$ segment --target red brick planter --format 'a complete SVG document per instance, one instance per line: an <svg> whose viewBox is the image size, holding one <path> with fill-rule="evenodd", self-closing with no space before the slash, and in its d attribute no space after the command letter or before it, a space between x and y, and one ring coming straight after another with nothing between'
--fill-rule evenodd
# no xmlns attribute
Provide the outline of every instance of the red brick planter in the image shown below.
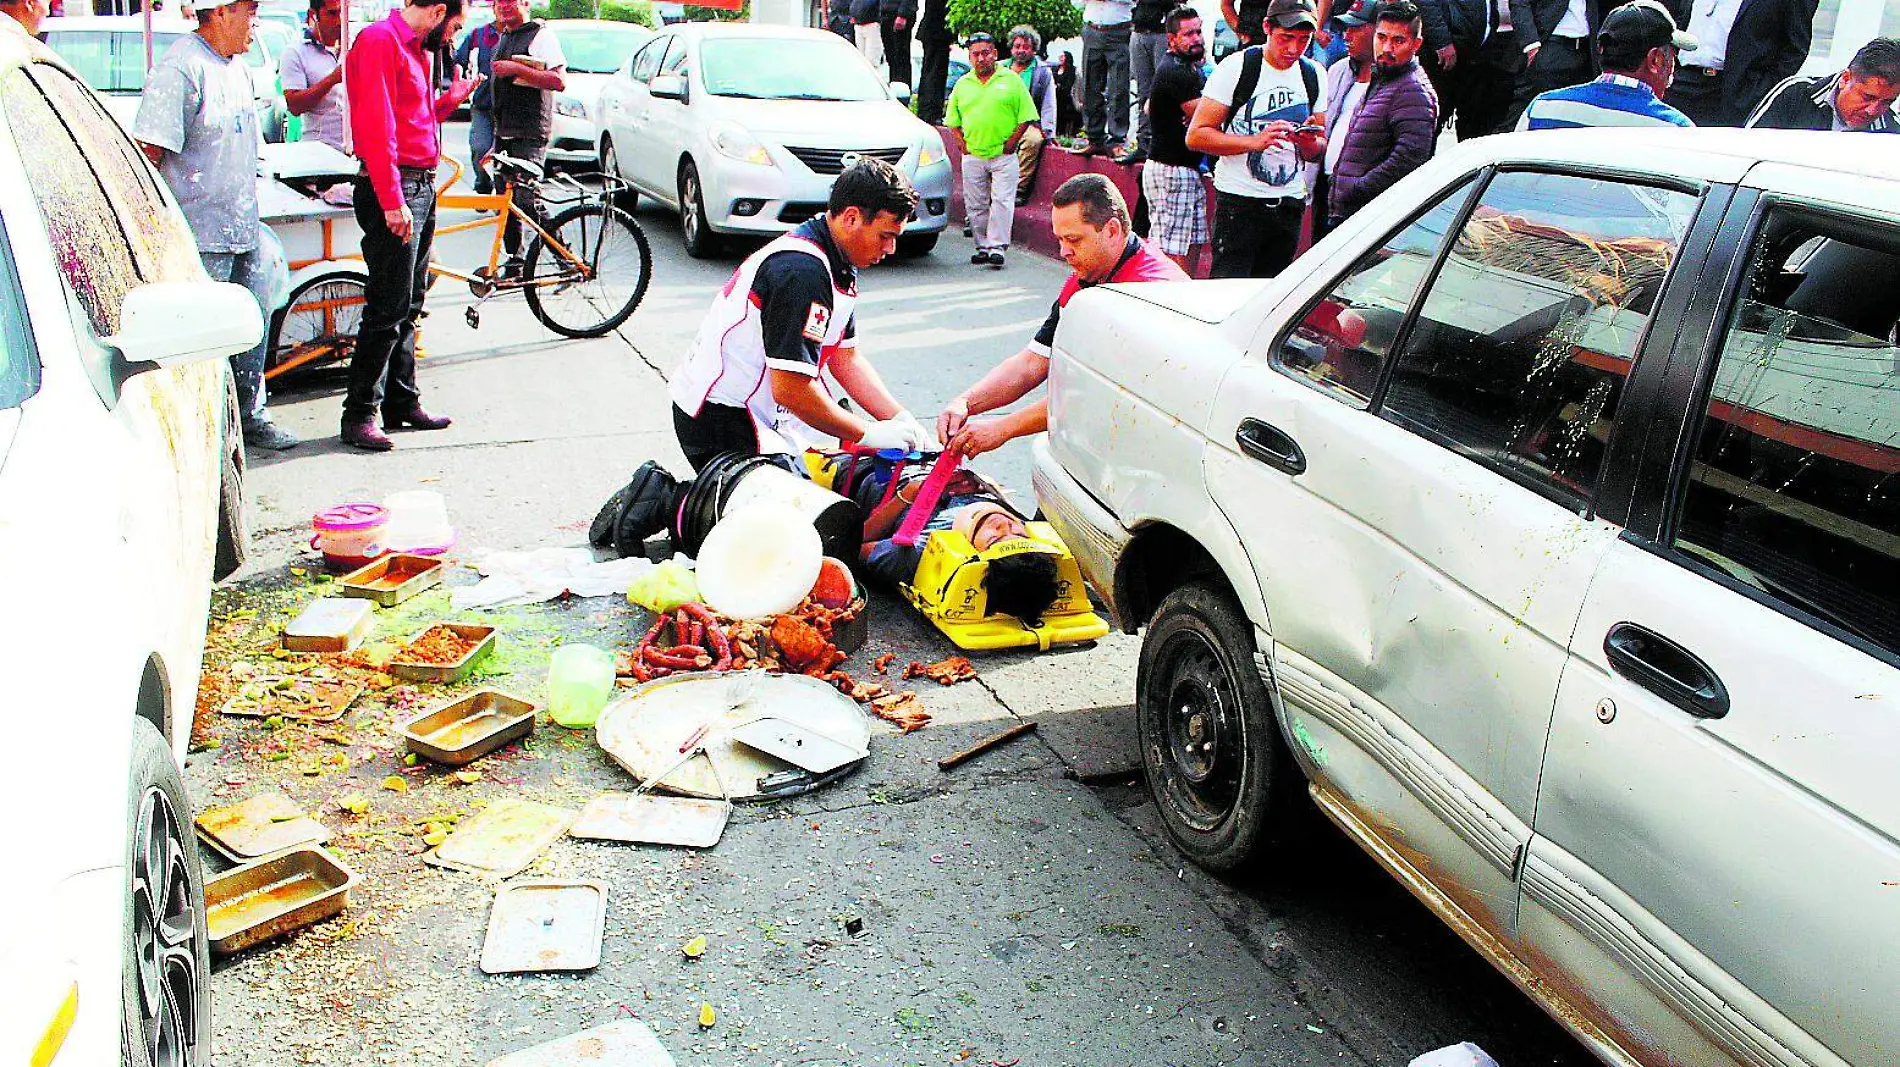
<svg viewBox="0 0 1900 1067"><path fill-rule="evenodd" d="M1139 167L1117 164L1102 156L1080 156L1061 150L1052 142L1045 145L1037 178L1029 203L1016 209L1012 244L1058 259L1059 248L1050 228L1050 195L1068 178L1091 171L1106 176L1121 190L1132 211L1139 194ZM961 155L954 132L942 130L953 171L959 178L953 182L952 205L952 226L948 234L953 240L960 237L961 221L964 217L960 173ZM1207 278L1211 249L1203 244L1191 264L1191 274L1198 278ZM1211 231L1213 200L1211 180L1204 176L1203 183L1207 190L1207 206Z"/></svg>

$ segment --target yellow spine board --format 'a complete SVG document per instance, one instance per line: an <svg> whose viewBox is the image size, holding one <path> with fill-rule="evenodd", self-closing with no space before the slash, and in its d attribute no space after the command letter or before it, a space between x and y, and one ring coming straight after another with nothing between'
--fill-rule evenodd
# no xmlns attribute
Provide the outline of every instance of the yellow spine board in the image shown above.
<svg viewBox="0 0 1900 1067"><path fill-rule="evenodd" d="M901 588L905 598L962 650L987 650L1030 647L1046 650L1052 646L1099 639L1109 631L1108 623L1092 611L1078 565L1048 523L1028 523L1029 537L1004 540L979 553L964 536L950 529L930 532L912 584ZM1057 557L1058 597L1036 627L1026 625L1012 615L989 615L984 580L990 560L1026 552L1041 552Z"/></svg>

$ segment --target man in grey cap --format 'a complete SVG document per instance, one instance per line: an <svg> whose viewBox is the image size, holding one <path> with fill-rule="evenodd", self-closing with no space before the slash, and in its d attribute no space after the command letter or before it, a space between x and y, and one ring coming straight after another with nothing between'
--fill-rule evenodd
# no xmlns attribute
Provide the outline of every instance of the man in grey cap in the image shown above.
<svg viewBox="0 0 1900 1067"><path fill-rule="evenodd" d="M195 7L198 30L173 44L148 76L131 132L167 182L194 235L204 268L211 279L243 285L256 296L266 322L272 315L274 280L282 267L275 243L262 238L256 184L261 142L251 80L240 58L251 44L258 0L230 0L222 4ZM299 438L275 425L267 415L264 376L267 341L230 359L246 444L279 451L295 447Z"/></svg>

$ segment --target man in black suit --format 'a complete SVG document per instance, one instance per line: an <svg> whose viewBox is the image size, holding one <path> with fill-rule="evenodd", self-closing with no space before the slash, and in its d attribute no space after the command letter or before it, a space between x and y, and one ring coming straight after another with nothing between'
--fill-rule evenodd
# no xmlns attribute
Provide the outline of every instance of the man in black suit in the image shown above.
<svg viewBox="0 0 1900 1067"><path fill-rule="evenodd" d="M1695 63L1680 66L1665 101L1690 117L1699 126L1740 126L1774 86L1799 71L1810 48L1817 0L1697 0L1687 28L1702 44L1691 57Z"/></svg>

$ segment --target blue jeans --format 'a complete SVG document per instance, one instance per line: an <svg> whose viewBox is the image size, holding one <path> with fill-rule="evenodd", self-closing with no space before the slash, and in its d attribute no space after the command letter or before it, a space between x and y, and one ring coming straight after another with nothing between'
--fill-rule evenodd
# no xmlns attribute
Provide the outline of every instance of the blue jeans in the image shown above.
<svg viewBox="0 0 1900 1067"><path fill-rule="evenodd" d="M214 281L238 284L249 290L257 301L266 327L265 336L254 348L230 357L229 361L236 389L242 425L246 431L271 422L266 408L267 394L264 378L270 324L272 317L274 266L268 259L263 245L255 249L243 252L200 252L200 259L206 273Z"/></svg>
<svg viewBox="0 0 1900 1067"><path fill-rule="evenodd" d="M470 159L473 171L472 180L474 193L478 195L490 195L494 190L490 174L481 165L481 160L493 149L495 141L492 111L471 108L468 136Z"/></svg>

